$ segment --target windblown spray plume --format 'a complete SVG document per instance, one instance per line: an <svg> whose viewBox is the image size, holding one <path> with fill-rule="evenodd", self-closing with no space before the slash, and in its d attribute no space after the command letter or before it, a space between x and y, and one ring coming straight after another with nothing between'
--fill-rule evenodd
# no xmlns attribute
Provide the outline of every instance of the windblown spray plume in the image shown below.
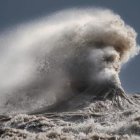
<svg viewBox="0 0 140 140"><path fill-rule="evenodd" d="M73 9L69 10L66 10L56 13L51 16L43 18L29 23L19 25L9 31L4 32L0 36L0 79L0 103L1 113L10 112L27 112L47 106L56 102L60 102L73 95L81 93L94 95L104 97L111 96L108 92L111 87L123 90L118 76L121 66L137 53L136 42L136 33L130 26L126 25L118 15L109 10L95 9Z"/></svg>

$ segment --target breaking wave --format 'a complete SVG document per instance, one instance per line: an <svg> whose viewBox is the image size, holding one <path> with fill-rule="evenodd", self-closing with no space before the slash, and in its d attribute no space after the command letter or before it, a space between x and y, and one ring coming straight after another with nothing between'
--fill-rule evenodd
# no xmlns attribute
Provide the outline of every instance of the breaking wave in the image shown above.
<svg viewBox="0 0 140 140"><path fill-rule="evenodd" d="M0 139L22 139L43 140L48 139L77 140L88 139L97 140L140 140L140 95L127 95L123 89L119 77L120 70L123 64L138 53L138 48L136 42L136 33L133 28L124 23L120 16L109 10L103 9L72 9L61 11L49 16L24 24L19 25L11 30L6 31L0 35L0 115Z"/></svg>
<svg viewBox="0 0 140 140"><path fill-rule="evenodd" d="M0 35L0 79L1 77L0 84L0 113L7 113L28 112L45 107L54 103L62 101L76 94L87 91L91 87L93 88L90 92L94 95L101 94L97 91L100 89L104 90L106 87L115 86L122 89L118 74L122 65L137 53L136 35L137 35L133 28L124 23L120 16L109 10L103 9L73 9L69 10L64 10L47 17L42 18L28 23L22 24L10 30L6 31Z"/></svg>

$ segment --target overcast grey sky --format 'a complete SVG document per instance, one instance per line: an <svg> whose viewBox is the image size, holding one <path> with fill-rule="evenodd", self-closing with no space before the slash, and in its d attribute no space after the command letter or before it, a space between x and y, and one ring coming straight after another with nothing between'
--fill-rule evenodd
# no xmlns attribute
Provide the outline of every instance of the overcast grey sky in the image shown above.
<svg viewBox="0 0 140 140"><path fill-rule="evenodd" d="M140 1L138 0L0 0L0 32L4 31L6 29L23 22L27 22L33 19L35 19L39 17L45 16L52 13L63 9L77 7L89 7L87 6L94 7L100 7L112 9L113 11L117 13L124 19L126 23L130 25L135 29L138 34L137 42L140 43L140 35L139 37L140 31ZM138 55L132 60L123 67L121 72L120 75L122 83L125 89L129 92L140 92L140 55Z"/></svg>

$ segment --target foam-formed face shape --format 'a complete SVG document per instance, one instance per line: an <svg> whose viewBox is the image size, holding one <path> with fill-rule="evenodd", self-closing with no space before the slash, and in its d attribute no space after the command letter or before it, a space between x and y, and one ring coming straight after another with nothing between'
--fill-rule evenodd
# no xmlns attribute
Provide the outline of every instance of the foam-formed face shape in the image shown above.
<svg viewBox="0 0 140 140"><path fill-rule="evenodd" d="M111 77L112 76L116 76L117 78L120 68L120 57L117 51L112 47L109 46L104 48L99 49L98 47L98 49L94 49L90 51L89 56L89 61L93 63L94 68L93 71L91 69L91 73L93 73L93 77L91 74L91 78L92 76L95 82L97 80L98 82L104 80L110 80L108 79L112 80Z"/></svg>
<svg viewBox="0 0 140 140"><path fill-rule="evenodd" d="M65 75L67 78L67 82L64 83L66 83L68 82L72 89L73 90L77 90L75 91L81 92L87 89L88 87L93 86L98 84L100 86L105 83L116 84L120 85L120 81L118 75L120 68L120 56L118 52L112 47L111 46L100 48L97 45L97 49L96 47L89 47L85 46L87 47L80 47L76 49L73 49L72 53L69 53L71 48L71 47L64 53L64 49L60 50L61 54L61 55L57 57L61 58L61 60L59 64L62 73L65 73ZM66 54L66 56L65 58L62 54ZM52 52L54 53L55 52L54 49ZM58 50L56 51L57 52L58 52ZM50 54L53 55L55 54Z"/></svg>

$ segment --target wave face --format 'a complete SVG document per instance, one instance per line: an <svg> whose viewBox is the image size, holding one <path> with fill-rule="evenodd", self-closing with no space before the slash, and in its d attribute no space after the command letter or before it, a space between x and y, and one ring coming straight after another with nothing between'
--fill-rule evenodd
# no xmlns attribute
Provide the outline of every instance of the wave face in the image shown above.
<svg viewBox="0 0 140 140"><path fill-rule="evenodd" d="M52 104L56 102L59 102L75 94L83 92L89 87L92 86L97 89L105 86L112 85L122 86L121 85L118 74L122 65L125 63L137 53L136 40L136 32L121 19L120 16L109 10L103 9L73 9L69 10L64 10L47 17L42 18L28 23L19 25L11 30L6 31L0 35L0 79L0 113L8 113L29 112ZM91 94L96 94L93 90Z"/></svg>

